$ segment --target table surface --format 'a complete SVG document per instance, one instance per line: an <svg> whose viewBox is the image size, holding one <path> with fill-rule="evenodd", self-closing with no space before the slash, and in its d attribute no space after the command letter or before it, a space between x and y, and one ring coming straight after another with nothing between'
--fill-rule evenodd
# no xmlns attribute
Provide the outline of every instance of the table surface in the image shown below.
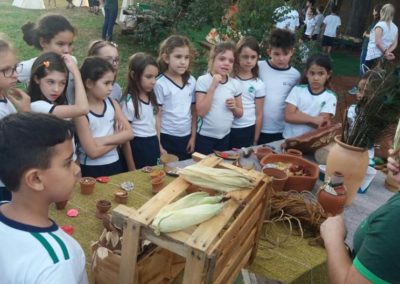
<svg viewBox="0 0 400 284"><path fill-rule="evenodd" d="M113 209L118 205L114 200L113 194L118 189L121 182L126 181L131 181L135 183L135 189L129 193L127 206L138 208L153 196L151 192L151 186L148 175L140 171L134 171L112 176L108 184L97 183L94 193L90 195L81 195L78 184L75 189L75 195L68 203L66 209L62 210L50 209L50 216L60 225L69 224L74 227L73 237L78 240L85 252L88 271L89 271L91 259L90 248L91 243L97 240L103 229L102 221L95 217L96 202L101 199L111 200ZM271 279L278 279L286 283L327 283L326 264L326 255L323 248L309 245L309 241L296 236L287 237L287 231L282 231L278 228L274 233L278 235L282 242L278 247L272 247L269 242L261 240L259 244L258 254L254 262L249 268L250 270L263 275ZM348 232L346 241L352 248L352 240L354 232L361 221L371 212L377 208L394 194L383 187L385 176L379 171L368 190L365 194L358 194L351 205L345 209L345 219ZM74 218L66 217L66 211L71 208L79 209L79 215ZM178 167L194 163L192 159L183 162L179 162ZM247 159L243 159L244 164L256 160L254 155ZM279 151L280 142L269 144ZM168 176L165 182L169 182L174 179Z"/></svg>

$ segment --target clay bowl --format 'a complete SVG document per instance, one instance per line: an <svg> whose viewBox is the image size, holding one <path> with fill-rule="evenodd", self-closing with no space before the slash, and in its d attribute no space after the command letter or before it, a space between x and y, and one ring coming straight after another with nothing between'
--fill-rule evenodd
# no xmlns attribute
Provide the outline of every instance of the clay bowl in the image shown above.
<svg viewBox="0 0 400 284"><path fill-rule="evenodd" d="M81 193L81 194L85 195L89 195L92 194L96 183L96 179L92 177L82 177L79 182L80 183Z"/></svg>
<svg viewBox="0 0 400 284"><path fill-rule="evenodd" d="M271 154L273 154L273 150L271 148L263 146L259 146L261 147L256 148L255 153L257 157L258 160L260 161L262 158Z"/></svg>
<svg viewBox="0 0 400 284"><path fill-rule="evenodd" d="M164 178L166 174L165 171L161 170L153 170L153 171L149 173L150 180L159 179L160 179Z"/></svg>
<svg viewBox="0 0 400 284"><path fill-rule="evenodd" d="M55 204L57 210L63 210L66 206L68 202L68 200L63 201L57 202Z"/></svg>
<svg viewBox="0 0 400 284"><path fill-rule="evenodd" d="M96 217L100 219L101 219L106 215L108 211L111 207L111 202L107 200L98 200L96 204L97 211L96 212Z"/></svg>
<svg viewBox="0 0 400 284"><path fill-rule="evenodd" d="M120 204L127 204L128 196L128 192L121 190L119 190L114 193L114 195L115 201Z"/></svg>
<svg viewBox="0 0 400 284"><path fill-rule="evenodd" d="M264 168L263 171L264 174L272 178L271 184L274 191L276 192L281 191L283 190L288 179L288 175L283 171L275 168Z"/></svg>

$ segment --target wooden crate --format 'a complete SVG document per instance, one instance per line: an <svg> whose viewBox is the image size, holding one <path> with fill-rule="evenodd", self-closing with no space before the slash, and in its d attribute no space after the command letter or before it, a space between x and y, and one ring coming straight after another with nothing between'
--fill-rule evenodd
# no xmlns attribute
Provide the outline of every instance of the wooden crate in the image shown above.
<svg viewBox="0 0 400 284"><path fill-rule="evenodd" d="M248 173L252 178L255 185L255 189L242 190L229 193L230 199L220 214L213 218L199 225L180 231L156 236L150 226L154 218L163 207L185 194L185 190L191 185L182 178L178 177L150 200L137 210L121 205L113 210L113 223L117 226L123 224L124 231L123 236L121 261L118 284L138 283L135 275L138 273L137 260L138 250L141 241L147 240L186 259L183 278L183 284L212 283L232 283L242 268L253 261L256 254L258 238L264 218L269 192L267 188L268 178L263 174L254 170L248 171L223 162L222 158L206 156L196 153L192 156L198 163L206 166L226 168ZM165 263L160 263L161 266L169 266Z"/></svg>

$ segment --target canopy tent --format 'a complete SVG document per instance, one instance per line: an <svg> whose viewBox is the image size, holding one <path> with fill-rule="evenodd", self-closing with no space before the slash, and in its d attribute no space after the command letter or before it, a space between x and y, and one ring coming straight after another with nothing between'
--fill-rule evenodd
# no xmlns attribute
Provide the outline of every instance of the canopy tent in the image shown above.
<svg viewBox="0 0 400 284"><path fill-rule="evenodd" d="M45 6L43 0L14 0L12 4L13 6L26 9L45 9Z"/></svg>
<svg viewBox="0 0 400 284"><path fill-rule="evenodd" d="M74 6L79 7L89 7L88 0L73 0L72 2Z"/></svg>

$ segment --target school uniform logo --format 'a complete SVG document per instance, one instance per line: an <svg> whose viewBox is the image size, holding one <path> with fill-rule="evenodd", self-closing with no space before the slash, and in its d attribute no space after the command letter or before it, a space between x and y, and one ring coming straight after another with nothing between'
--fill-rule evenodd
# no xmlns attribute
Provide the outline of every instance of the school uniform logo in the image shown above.
<svg viewBox="0 0 400 284"><path fill-rule="evenodd" d="M248 93L251 94L255 94L256 89L255 88L254 86L250 86L248 89Z"/></svg>

